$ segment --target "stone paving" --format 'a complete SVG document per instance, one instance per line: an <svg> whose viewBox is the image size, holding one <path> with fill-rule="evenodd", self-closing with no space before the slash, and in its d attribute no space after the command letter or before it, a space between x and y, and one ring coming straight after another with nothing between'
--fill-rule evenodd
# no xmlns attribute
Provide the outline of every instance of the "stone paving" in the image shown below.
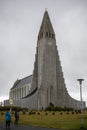
<svg viewBox="0 0 87 130"><path fill-rule="evenodd" d="M10 129L8 127L7 129L5 128L5 124L0 124L0 130L59 130L59 129L52 128L48 128L38 127L31 126L17 125L12 125L12 123Z"/></svg>
<svg viewBox="0 0 87 130"><path fill-rule="evenodd" d="M63 129L53 128L47 128L34 126L29 126L19 125L15 125L11 124L11 127L6 129L5 126L5 124L0 124L0 130L61 130ZM87 130L87 129L83 128L79 129L82 130Z"/></svg>

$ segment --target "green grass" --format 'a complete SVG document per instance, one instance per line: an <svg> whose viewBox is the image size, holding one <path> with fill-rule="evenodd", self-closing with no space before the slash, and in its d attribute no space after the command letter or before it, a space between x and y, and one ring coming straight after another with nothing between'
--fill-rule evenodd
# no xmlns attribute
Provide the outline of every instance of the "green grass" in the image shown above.
<svg viewBox="0 0 87 130"><path fill-rule="evenodd" d="M37 111L36 114L30 115L28 114L30 113L27 113L23 115L23 114L24 113L20 112L19 124L27 125L36 126L44 127L53 128L59 128L65 130L79 130L81 126L81 121L80 114L73 114L69 112L69 114L66 114L66 112L61 112L64 114L60 115L60 112L55 112L55 115L51 114L54 112L39 112L40 114L39 116ZM85 111L83 115L84 121L84 127L87 128L87 111ZM0 113L0 122L5 122L4 117L5 116ZM12 124L14 121L14 115L12 115ZM47 115L44 114L47 113Z"/></svg>

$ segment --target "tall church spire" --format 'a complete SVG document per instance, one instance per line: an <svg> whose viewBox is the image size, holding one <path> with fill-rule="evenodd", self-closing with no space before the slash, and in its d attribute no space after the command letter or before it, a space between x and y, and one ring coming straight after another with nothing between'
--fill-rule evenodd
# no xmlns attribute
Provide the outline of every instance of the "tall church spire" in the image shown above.
<svg viewBox="0 0 87 130"><path fill-rule="evenodd" d="M48 10L45 10L42 22L39 33L38 38L39 39L43 37L55 38L55 34L50 20L49 15L47 11Z"/></svg>

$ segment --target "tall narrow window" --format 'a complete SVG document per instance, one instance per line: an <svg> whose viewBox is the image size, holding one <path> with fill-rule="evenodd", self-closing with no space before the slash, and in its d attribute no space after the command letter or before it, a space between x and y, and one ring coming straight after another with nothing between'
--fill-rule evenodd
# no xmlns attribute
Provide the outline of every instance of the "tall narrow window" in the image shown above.
<svg viewBox="0 0 87 130"><path fill-rule="evenodd" d="M50 102L54 101L53 100L53 86L50 86Z"/></svg>
<svg viewBox="0 0 87 130"><path fill-rule="evenodd" d="M49 30L49 36L51 39L51 34Z"/></svg>
<svg viewBox="0 0 87 130"><path fill-rule="evenodd" d="M46 32L46 37L48 37L48 32Z"/></svg>
<svg viewBox="0 0 87 130"><path fill-rule="evenodd" d="M54 38L54 34L52 34L52 38Z"/></svg>

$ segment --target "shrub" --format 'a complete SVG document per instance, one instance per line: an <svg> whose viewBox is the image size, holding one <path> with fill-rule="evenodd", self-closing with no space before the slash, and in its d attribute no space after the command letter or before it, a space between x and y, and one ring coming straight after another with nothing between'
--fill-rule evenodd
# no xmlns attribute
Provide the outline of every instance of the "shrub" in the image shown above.
<svg viewBox="0 0 87 130"><path fill-rule="evenodd" d="M48 113L45 113L45 115L48 115Z"/></svg>
<svg viewBox="0 0 87 130"><path fill-rule="evenodd" d="M53 111L54 109L54 104L53 103L49 103L49 106L44 110Z"/></svg>
<svg viewBox="0 0 87 130"><path fill-rule="evenodd" d="M35 114L37 113L33 111L30 111L29 113L30 115Z"/></svg>
<svg viewBox="0 0 87 130"><path fill-rule="evenodd" d="M53 115L55 115L54 111L52 114Z"/></svg>
<svg viewBox="0 0 87 130"><path fill-rule="evenodd" d="M75 113L78 114L78 110L75 110Z"/></svg>
<svg viewBox="0 0 87 130"><path fill-rule="evenodd" d="M67 112L72 111L73 111L73 108L69 107L64 106L66 107L62 108L65 110L63 111L69 111Z"/></svg>
<svg viewBox="0 0 87 130"><path fill-rule="evenodd" d="M74 111L72 111L72 114L74 114Z"/></svg>
<svg viewBox="0 0 87 130"><path fill-rule="evenodd" d="M22 109L23 111L23 109L19 107L9 106L3 106L5 107L0 107L0 111L5 111L10 110L11 107L13 111L18 110L20 111Z"/></svg>
<svg viewBox="0 0 87 130"><path fill-rule="evenodd" d="M49 106L44 110L53 111L54 108L51 106Z"/></svg>
<svg viewBox="0 0 87 130"><path fill-rule="evenodd" d="M60 116L61 115L64 113L60 112Z"/></svg>
<svg viewBox="0 0 87 130"><path fill-rule="evenodd" d="M40 115L40 112L36 113L39 115Z"/></svg>
<svg viewBox="0 0 87 130"><path fill-rule="evenodd" d="M66 112L67 116L69 113L70 112Z"/></svg>
<svg viewBox="0 0 87 130"><path fill-rule="evenodd" d="M63 111L63 108L56 106L54 109L54 111Z"/></svg>
<svg viewBox="0 0 87 130"><path fill-rule="evenodd" d="M77 110L79 111L77 112L81 114L81 110Z"/></svg>
<svg viewBox="0 0 87 130"><path fill-rule="evenodd" d="M57 107L59 106L54 107L54 105L50 103L50 105L44 110L53 111L69 111L67 112L72 111L73 111L73 108L61 107Z"/></svg>

